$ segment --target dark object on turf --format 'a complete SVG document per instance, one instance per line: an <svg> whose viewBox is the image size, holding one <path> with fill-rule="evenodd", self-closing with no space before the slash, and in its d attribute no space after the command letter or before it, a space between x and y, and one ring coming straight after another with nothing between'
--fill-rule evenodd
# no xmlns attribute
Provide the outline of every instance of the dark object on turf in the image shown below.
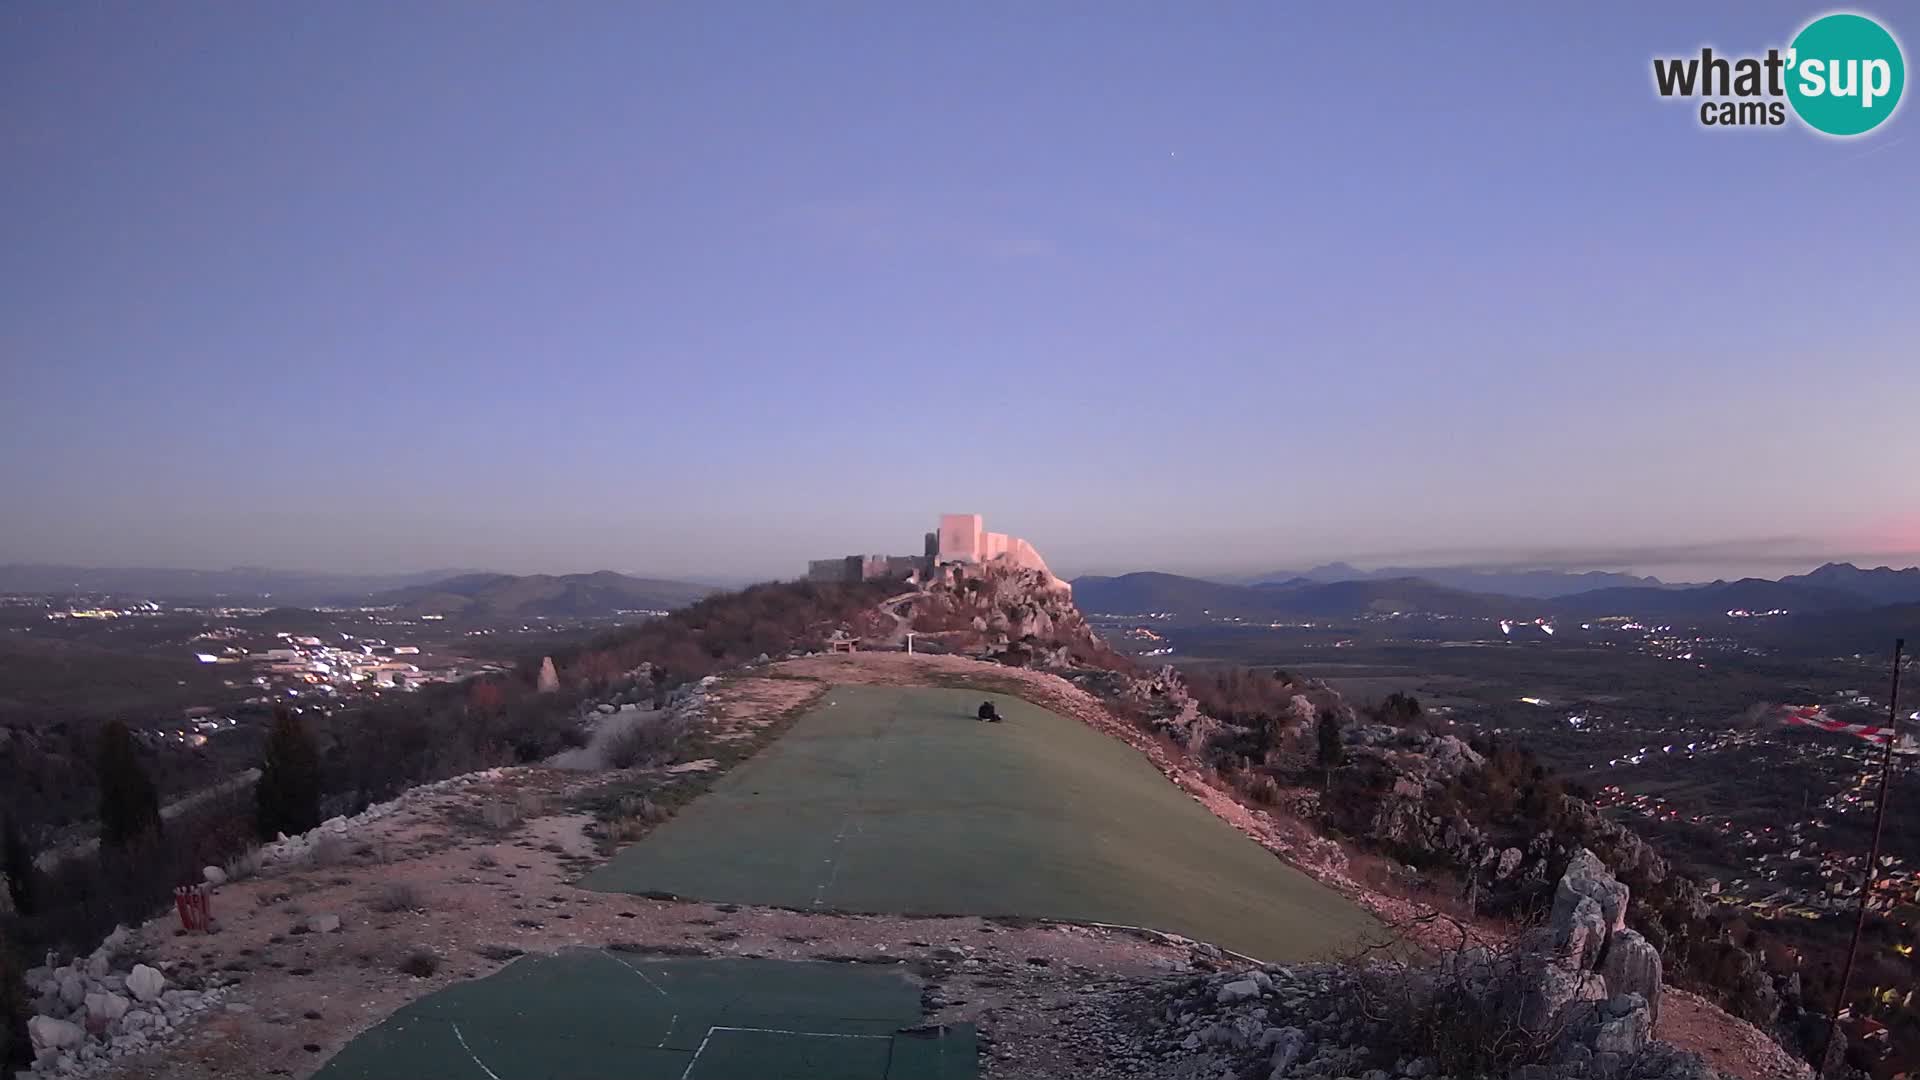
<svg viewBox="0 0 1920 1080"><path fill-rule="evenodd" d="M985 701L979 707L977 714L978 719L982 721L999 722L1004 719L998 714L996 707L991 701Z"/></svg>

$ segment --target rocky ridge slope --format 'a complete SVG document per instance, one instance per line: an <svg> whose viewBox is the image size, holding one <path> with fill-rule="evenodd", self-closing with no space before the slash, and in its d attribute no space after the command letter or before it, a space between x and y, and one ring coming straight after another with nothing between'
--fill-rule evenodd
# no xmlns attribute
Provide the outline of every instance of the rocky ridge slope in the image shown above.
<svg viewBox="0 0 1920 1080"><path fill-rule="evenodd" d="M1303 757L1316 713L1331 708L1343 719L1347 759L1337 797L1301 785L1279 790L1269 801L1289 815L1420 867L1441 869L1461 880L1467 910L1511 919L1546 906L1560 878L1585 854L1631 887L1637 936L1674 975L1691 980L1726 1009L1788 1045L1811 1045L1825 1034L1825 1017L1801 1001L1797 976L1771 974L1757 955L1726 937L1702 891L1634 832L1554 785L1523 778L1524 811L1502 815L1462 802L1461 794L1507 782L1480 752L1455 735L1356 721L1354 711L1332 691L1309 681L1275 724L1292 747L1269 751L1269 759L1291 752ZM1071 595L1007 567L946 567L914 604L916 624L937 630L968 618L975 636L959 649L984 658L1051 671L1086 691L1115 713L1185 754L1187 763L1159 762L1170 776L1186 772L1243 801L1251 801L1221 766L1251 729L1210 715L1173 667L1145 672L1102 642L1074 605ZM1315 876L1345 878L1345 860L1326 858L1316 846Z"/></svg>
<svg viewBox="0 0 1920 1080"><path fill-rule="evenodd" d="M1592 853L1581 851L1558 884L1552 925L1500 950L1477 947L1450 954L1430 967L1386 961L1240 969L1186 980L1166 994L1145 1043L1162 1060L1192 1059L1190 1075L1251 1080L1344 1077L1378 1080L1478 1076L1557 1080L1697 1079L1717 1076L1700 1058L1650 1038L1662 993L1660 958L1645 939L1624 925L1629 890L1606 872Z"/></svg>

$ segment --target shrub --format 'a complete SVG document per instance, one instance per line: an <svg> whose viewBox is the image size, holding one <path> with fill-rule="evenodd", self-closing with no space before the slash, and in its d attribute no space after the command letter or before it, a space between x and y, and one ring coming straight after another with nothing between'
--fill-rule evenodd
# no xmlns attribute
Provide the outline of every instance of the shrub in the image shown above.
<svg viewBox="0 0 1920 1080"><path fill-rule="evenodd" d="M670 759L686 730L684 721L663 716L634 722L625 730L609 739L604 747L605 762L613 769L624 769L657 764Z"/></svg>
<svg viewBox="0 0 1920 1080"><path fill-rule="evenodd" d="M485 827L495 832L505 832L512 829L520 823L522 819L515 803L504 800L490 800L483 803L480 809L480 818Z"/></svg>
<svg viewBox="0 0 1920 1080"><path fill-rule="evenodd" d="M438 971L440 959L432 952L422 949L411 950L399 963L398 970L403 973L418 978L429 978Z"/></svg>
<svg viewBox="0 0 1920 1080"><path fill-rule="evenodd" d="M315 868L327 868L338 864L348 856L347 843L344 838L328 831L315 838L309 850L307 859Z"/></svg>
<svg viewBox="0 0 1920 1080"><path fill-rule="evenodd" d="M102 845L121 849L146 836L161 833L162 827L157 791L150 777L139 762L132 734L124 723L114 720L103 729L96 761L100 787L100 820Z"/></svg>
<svg viewBox="0 0 1920 1080"><path fill-rule="evenodd" d="M616 800L607 819L607 835L617 843L640 838L654 825L666 819L670 815L647 796L623 795Z"/></svg>
<svg viewBox="0 0 1920 1080"><path fill-rule="evenodd" d="M530 790L521 790L515 793L515 808L521 819L530 819L545 816L547 810L545 797L541 792Z"/></svg>
<svg viewBox="0 0 1920 1080"><path fill-rule="evenodd" d="M1279 801L1280 793L1279 785L1271 775L1261 773L1253 775L1244 782L1243 790L1248 797L1264 805L1273 805Z"/></svg>
<svg viewBox="0 0 1920 1080"><path fill-rule="evenodd" d="M264 863L264 854L260 847L253 847L235 855L226 861L223 868L228 880L236 882L246 880L258 874Z"/></svg>
<svg viewBox="0 0 1920 1080"><path fill-rule="evenodd" d="M308 831L320 824L321 773L317 746L298 718L283 706L276 711L255 791L257 827L262 840L271 840L280 833L294 835Z"/></svg>
<svg viewBox="0 0 1920 1080"><path fill-rule="evenodd" d="M1397 727L1416 726L1423 716L1423 710L1418 700L1412 695L1397 691L1390 694L1378 705L1367 711L1374 721Z"/></svg>
<svg viewBox="0 0 1920 1080"><path fill-rule="evenodd" d="M1364 1017L1376 1026L1371 1044L1376 1058L1389 1064L1396 1059L1425 1057L1439 1074L1461 1076L1517 1076L1527 1066L1544 1065L1552 1055L1572 1014L1564 1011L1532 1028L1522 1024L1521 1007L1531 976L1545 959L1528 953L1524 946L1510 945L1494 950L1479 948L1446 951L1437 965L1417 968L1401 961L1367 963L1345 989L1344 1013Z"/></svg>
<svg viewBox="0 0 1920 1080"><path fill-rule="evenodd" d="M410 882L392 882L384 885L369 898L368 907L375 912L386 914L425 910L425 903L420 890Z"/></svg>

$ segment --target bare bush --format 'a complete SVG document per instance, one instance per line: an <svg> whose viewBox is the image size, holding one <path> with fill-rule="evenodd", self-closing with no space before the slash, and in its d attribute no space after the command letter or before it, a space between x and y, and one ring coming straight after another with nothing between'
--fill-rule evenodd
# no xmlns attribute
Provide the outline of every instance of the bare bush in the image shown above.
<svg viewBox="0 0 1920 1080"><path fill-rule="evenodd" d="M368 899L368 907L377 913L390 914L425 910L424 897L418 887L409 882L391 882L384 885Z"/></svg>
<svg viewBox="0 0 1920 1080"><path fill-rule="evenodd" d="M663 716L635 721L625 730L607 740L603 748L606 764L613 769L626 769L660 764L670 760L686 732L686 723L683 718Z"/></svg>
<svg viewBox="0 0 1920 1080"><path fill-rule="evenodd" d="M498 858L490 852L480 852L473 860L474 868L487 869L496 868L499 864Z"/></svg>
<svg viewBox="0 0 1920 1080"><path fill-rule="evenodd" d="M1280 789L1276 780L1270 775L1263 773L1249 775L1240 788L1248 797L1259 803L1270 806L1276 804L1280 798Z"/></svg>
<svg viewBox="0 0 1920 1080"><path fill-rule="evenodd" d="M324 833L314 840L309 850L307 858L311 865L317 868L325 868L334 866L346 859L349 853L347 842L340 835L330 833Z"/></svg>
<svg viewBox="0 0 1920 1080"><path fill-rule="evenodd" d="M481 805L480 812L481 822L489 829L496 832L507 832L520 824L522 819L516 805L512 802L504 800L488 800Z"/></svg>
<svg viewBox="0 0 1920 1080"><path fill-rule="evenodd" d="M616 842L625 842L642 837L655 825L671 816L648 796L621 795L615 802L607 819L607 835Z"/></svg>
<svg viewBox="0 0 1920 1080"><path fill-rule="evenodd" d="M257 876L264 864L264 855L260 847L252 847L228 859L223 867L228 882L242 881Z"/></svg>
<svg viewBox="0 0 1920 1080"><path fill-rule="evenodd" d="M398 970L402 973L418 978L429 978L439 970L440 960L433 952L423 949L416 949L409 952L398 964Z"/></svg>
<svg viewBox="0 0 1920 1080"><path fill-rule="evenodd" d="M1550 1062L1578 1010L1563 1008L1549 1016L1529 1016L1530 997L1549 958L1526 933L1493 946L1468 944L1476 937L1468 927L1444 913L1434 912L1413 921L1423 927L1457 935L1454 946L1443 951L1437 964L1417 965L1400 958L1373 958L1356 966L1359 974L1345 986L1345 1010L1364 1018L1378 1029L1374 1049L1383 1056L1428 1058L1440 1075L1501 1076ZM1376 952L1385 947L1375 945L1365 951Z"/></svg>

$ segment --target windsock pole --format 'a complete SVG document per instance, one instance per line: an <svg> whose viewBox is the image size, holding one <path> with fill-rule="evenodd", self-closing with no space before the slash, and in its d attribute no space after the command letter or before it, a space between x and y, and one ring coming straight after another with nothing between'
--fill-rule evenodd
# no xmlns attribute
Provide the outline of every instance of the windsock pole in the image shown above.
<svg viewBox="0 0 1920 1080"><path fill-rule="evenodd" d="M1868 913L1868 905L1877 868L1887 803L1893 745L1897 740L1897 703L1904 639L1896 639L1893 655L1893 674L1888 706L1888 735L1884 742L1874 826L1864 879L1861 886L1857 915L1827 1034L1816 1068L1817 1074L1825 1074L1842 1012L1846 1009L1851 977Z"/></svg>

